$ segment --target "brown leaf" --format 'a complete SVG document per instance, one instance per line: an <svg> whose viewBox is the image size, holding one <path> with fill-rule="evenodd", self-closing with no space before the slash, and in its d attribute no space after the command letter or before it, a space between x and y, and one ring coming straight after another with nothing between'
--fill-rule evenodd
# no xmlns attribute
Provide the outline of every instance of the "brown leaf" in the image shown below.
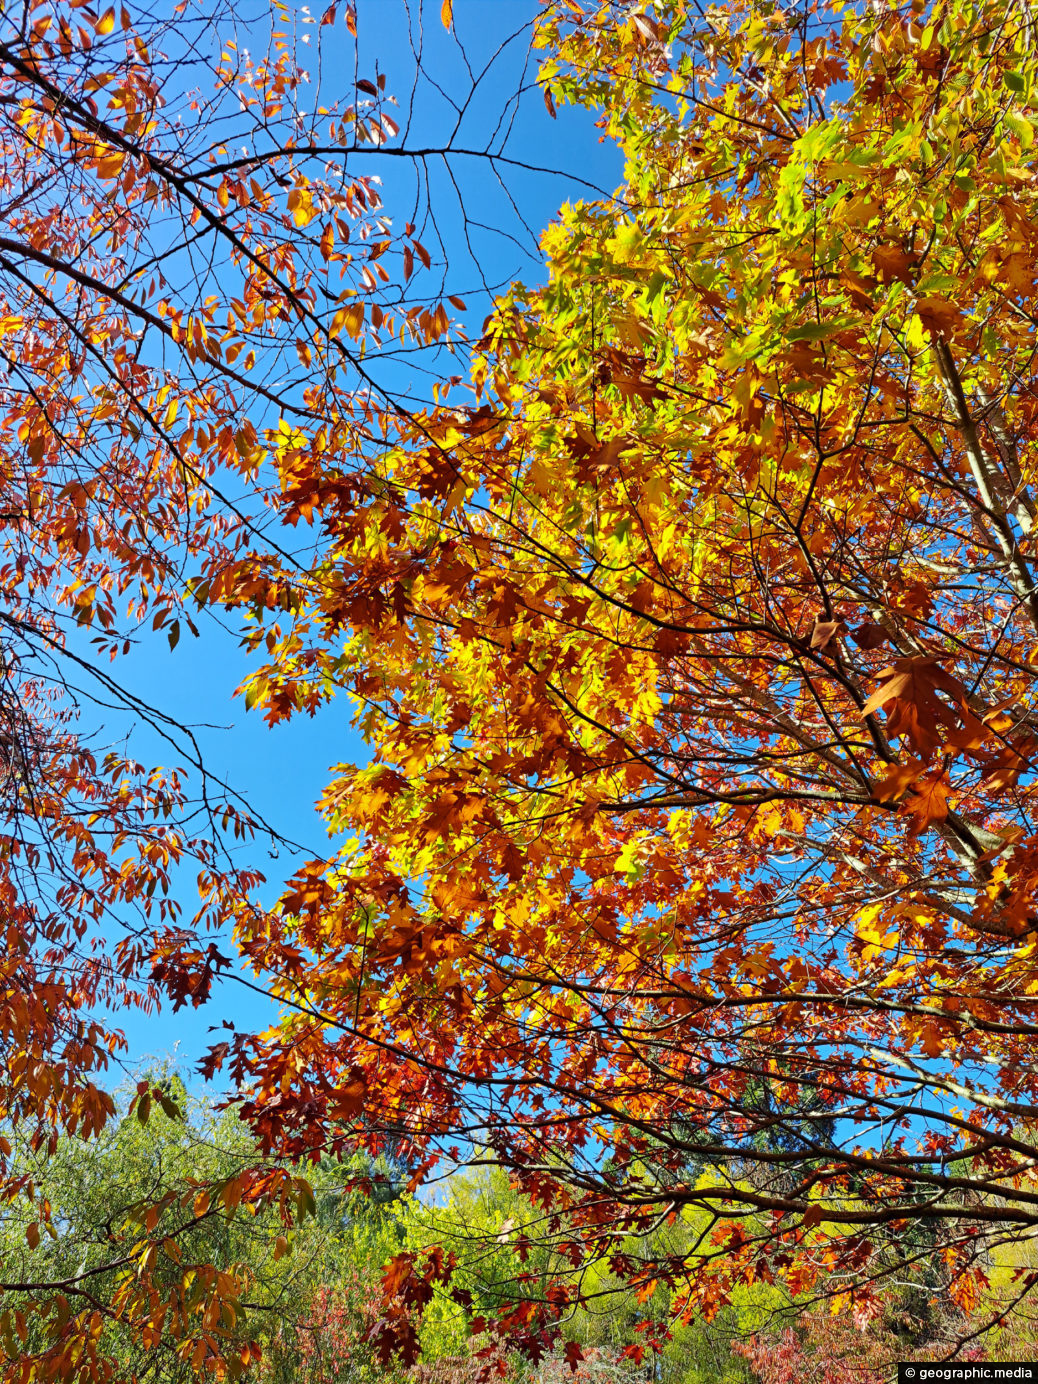
<svg viewBox="0 0 1038 1384"><path fill-rule="evenodd" d="M877 246L873 253L873 260L879 276L885 284L897 279L909 285L913 282L916 257L906 252L901 246L890 244Z"/></svg>
<svg viewBox="0 0 1038 1384"><path fill-rule="evenodd" d="M985 787L989 790L995 791L1015 786L1024 771L1034 767L1033 752L1033 743L1024 739L1018 739L1005 747L986 767L983 775Z"/></svg>
<svg viewBox="0 0 1038 1384"><path fill-rule="evenodd" d="M350 1069L350 1079L336 1088L329 1104L330 1113L335 1119L345 1121L353 1118L363 1110L367 1087L363 1072L357 1066Z"/></svg>
<svg viewBox="0 0 1038 1384"><path fill-rule="evenodd" d="M847 632L847 625L841 620L827 620L818 615L815 619L811 630L810 647L823 653L838 651L839 646L838 641L841 635Z"/></svg>
<svg viewBox="0 0 1038 1384"><path fill-rule="evenodd" d="M982 748L989 738L990 730L964 706L959 709L962 720L962 727L946 735L946 739L949 744L964 751L972 751Z"/></svg>
<svg viewBox="0 0 1038 1384"><path fill-rule="evenodd" d="M918 299L916 309L925 329L932 335L950 338L961 328L963 321L962 315L958 307L947 299L932 295Z"/></svg>
<svg viewBox="0 0 1038 1384"><path fill-rule="evenodd" d="M880 674L888 679L867 701L861 712L863 719L887 705L887 729L889 734L906 738L914 750L929 755L940 742L939 725L954 731L962 720L960 712L949 707L935 695L938 689L950 694L962 705L965 701L965 689L957 680L943 670L934 658L918 657L898 660Z"/></svg>
<svg viewBox="0 0 1038 1384"><path fill-rule="evenodd" d="M872 650L883 644L889 637L888 632L880 625L871 621L867 621L851 632L851 636L857 645L864 650Z"/></svg>

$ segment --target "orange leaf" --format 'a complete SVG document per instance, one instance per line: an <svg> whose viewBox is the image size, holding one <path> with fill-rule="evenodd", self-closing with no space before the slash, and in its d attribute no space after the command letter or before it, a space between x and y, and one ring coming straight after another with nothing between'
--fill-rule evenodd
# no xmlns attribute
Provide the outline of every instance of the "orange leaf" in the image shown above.
<svg viewBox="0 0 1038 1384"><path fill-rule="evenodd" d="M1033 743L1022 739L1006 746L986 767L984 773L984 782L987 789L996 791L1015 786L1024 770L1034 767L1033 752Z"/></svg>
<svg viewBox="0 0 1038 1384"><path fill-rule="evenodd" d="M918 777L924 767L923 762L917 759L910 759L905 762L891 765L880 779L876 781L873 798L879 803L895 802L901 798Z"/></svg>
<svg viewBox="0 0 1038 1384"><path fill-rule="evenodd" d="M907 809L914 819L910 829L912 835L918 835L934 823L945 820L948 814L947 793L948 789L942 774L920 783L912 792L906 802Z"/></svg>
<svg viewBox="0 0 1038 1384"><path fill-rule="evenodd" d="M866 717L892 702L887 712L888 733L905 737L915 750L927 755L935 749L939 742L938 726L943 725L952 730L957 729L962 713L952 709L936 696L937 689L950 694L962 705L965 701L965 689L957 680L940 668L934 658L918 657L899 659L880 674L888 680L866 701L861 714Z"/></svg>
<svg viewBox="0 0 1038 1384"><path fill-rule="evenodd" d="M811 630L810 647L823 653L838 651L838 645L839 636L846 632L847 627L842 620L826 620L820 616L816 616Z"/></svg>

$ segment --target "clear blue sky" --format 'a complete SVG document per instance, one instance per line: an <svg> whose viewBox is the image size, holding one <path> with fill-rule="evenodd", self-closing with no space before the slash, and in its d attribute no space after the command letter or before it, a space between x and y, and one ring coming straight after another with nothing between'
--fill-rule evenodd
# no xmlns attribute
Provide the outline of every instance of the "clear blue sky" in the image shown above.
<svg viewBox="0 0 1038 1384"><path fill-rule="evenodd" d="M594 196L590 183L610 193L621 180L620 158L583 113L561 108L553 121L533 80L536 65L529 55L529 27L537 0L454 0L455 33L445 33L438 0L359 0L357 64L340 0L334 29L323 28L321 93L313 91L313 105L350 100L355 80L386 74L386 91L398 99L399 146L494 152L546 171L536 172L463 154L413 163L374 152L356 160L356 172L381 176L386 214L399 226L412 220L435 261L430 276L444 276L444 292L465 298L467 324L477 333L495 292L516 276L531 284L544 279L536 238L564 202ZM365 759L365 746L349 729L345 704L271 730L232 694L249 668L233 634L211 618L200 623L201 638L184 637L172 653L161 635L150 638L111 671L140 699L194 728L210 772L230 783L281 834L301 844L297 854L262 839L248 847L249 856L267 876L269 900L299 860L326 854L329 842L313 806L333 764ZM130 1043L130 1064L176 1050L185 1077L212 1040L207 1030L228 1017L240 1030L265 1026L274 1008L231 980L221 982L208 1006L150 1018L119 1017ZM180 763L142 719L111 715L98 739L121 740L129 731L132 750L143 762ZM415 398L427 396L431 378L414 358L390 363L367 362L388 388ZM323 4L293 9L302 53L314 48ZM238 42L258 41L267 12L259 7ZM194 899L183 898L184 912L190 917Z"/></svg>

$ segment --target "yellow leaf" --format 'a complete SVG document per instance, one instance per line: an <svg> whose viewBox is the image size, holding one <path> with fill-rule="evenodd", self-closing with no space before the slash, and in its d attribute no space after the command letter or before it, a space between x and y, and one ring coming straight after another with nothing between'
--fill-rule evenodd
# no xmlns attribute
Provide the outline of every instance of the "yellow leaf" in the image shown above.
<svg viewBox="0 0 1038 1384"><path fill-rule="evenodd" d="M452 18L453 0L443 0L441 7L441 18L445 28L449 31L452 26Z"/></svg>

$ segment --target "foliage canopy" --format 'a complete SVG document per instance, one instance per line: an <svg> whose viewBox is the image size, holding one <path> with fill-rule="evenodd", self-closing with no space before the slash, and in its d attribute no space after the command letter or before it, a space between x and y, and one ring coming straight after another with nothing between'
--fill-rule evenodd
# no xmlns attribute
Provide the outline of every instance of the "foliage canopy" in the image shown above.
<svg viewBox="0 0 1038 1384"><path fill-rule="evenodd" d="M301 1107L408 1134L415 1157L478 1140L570 1231L573 1263L522 1330L531 1348L599 1260L644 1289L668 1281L688 1312L712 1312L748 1281L834 1293L867 1319L903 1260L906 1225L941 1250L948 1292L965 1309L978 1302L991 1245L1035 1225L1035 690L1038 619L1032 551L1035 402L1035 49L1031 11L1011 3L693 6L548 4L539 26L552 100L586 103L626 153L626 182L616 200L569 205L544 237L550 281L501 299L471 365L472 406L444 405L407 420L364 506L314 509L332 547L251 693L273 722L338 691L351 697L373 757L331 783L324 805L343 852L300 875L275 913L243 930L295 1012L250 1062L255 1127L271 1145L297 1149L320 1135ZM624 1253L625 1238L695 1208L710 1216L701 1245L643 1259Z"/></svg>
<svg viewBox="0 0 1038 1384"><path fill-rule="evenodd" d="M452 331L444 302L394 308L377 300L397 254L404 281L430 259L411 225L395 233L348 159L397 135L376 82L349 108L303 117L293 98L302 77L280 29L263 61L226 48L204 97L176 83L178 30L73 5L4 16L0 48L6 230L0 241L6 832L0 869L9 943L0 961L1 1111L55 1148L58 1130L93 1136L114 1108L95 1076L119 1042L88 1016L98 1001L203 1003L225 959L205 929L233 927L240 952L285 1006L274 1032L226 1037L204 1064L240 1083L259 1153L215 1200L300 1216L312 1203L297 1163L364 1151L406 1161L415 1178L480 1149L542 1210L554 1246L542 1293L497 1300L490 1336L538 1358L597 1276L649 1300L661 1284L677 1315L711 1317L753 1284L878 1314L888 1282L925 1260L965 1314L982 1302L990 1258L1035 1228L1038 824L1034 823L1038 599L1033 572L1038 72L1032 11L1015 0L869 5L548 0L536 24L547 103L588 107L627 158L618 195L568 206L542 237L549 281L500 297L457 387L409 409L376 388L364 354L395 333L430 347ZM301 869L272 908L223 845L257 826L221 786L111 756L100 762L52 705L40 658L62 650L70 617L119 652L116 602L176 640L200 611L236 610L259 662L244 692L272 724L342 696L372 749L369 764L338 769L322 805L342 849ZM41 1374L100 1376L105 1318L159 1331L175 1295L153 1272L161 1248L145 1213L134 1280L97 1305L79 1276L8 1281L58 1323L36 1358ZM387 1357L417 1350L414 1314L462 1275L436 1248L392 1261L376 1340ZM195 1303L179 1351L198 1371L241 1373L217 1314ZM167 891L186 862L197 862L201 905L190 923ZM2 1193L34 1204L34 1251L51 1207L12 1174ZM316 540L305 562L282 540L302 524ZM137 914L125 940L107 950L102 929ZM137 1112L162 1097L143 1082Z"/></svg>

